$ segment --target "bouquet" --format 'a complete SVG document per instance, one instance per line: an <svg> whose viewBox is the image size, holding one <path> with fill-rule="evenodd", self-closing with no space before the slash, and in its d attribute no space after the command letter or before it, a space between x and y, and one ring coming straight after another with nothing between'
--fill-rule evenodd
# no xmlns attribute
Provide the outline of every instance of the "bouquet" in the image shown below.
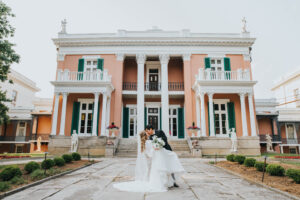
<svg viewBox="0 0 300 200"><path fill-rule="evenodd" d="M162 139L163 138L159 138L156 136L154 136L152 142L152 144L155 150L160 150L158 149L164 148L162 147L166 144L165 143Z"/></svg>

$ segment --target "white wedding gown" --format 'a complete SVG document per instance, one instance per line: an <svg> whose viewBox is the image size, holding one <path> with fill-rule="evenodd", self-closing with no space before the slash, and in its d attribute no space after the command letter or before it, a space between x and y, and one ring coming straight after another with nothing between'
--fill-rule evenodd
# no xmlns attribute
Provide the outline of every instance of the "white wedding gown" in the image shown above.
<svg viewBox="0 0 300 200"><path fill-rule="evenodd" d="M140 153L137 158L136 162L135 175L135 181L118 183L113 185L116 188L122 191L135 192L163 192L167 191L167 188L173 185L174 181L171 176L171 173L181 173L185 171L181 164L176 153L170 151L163 148L159 150L155 150L153 149L151 140L147 140L146 143L144 152ZM150 174L148 173L150 169Z"/></svg>

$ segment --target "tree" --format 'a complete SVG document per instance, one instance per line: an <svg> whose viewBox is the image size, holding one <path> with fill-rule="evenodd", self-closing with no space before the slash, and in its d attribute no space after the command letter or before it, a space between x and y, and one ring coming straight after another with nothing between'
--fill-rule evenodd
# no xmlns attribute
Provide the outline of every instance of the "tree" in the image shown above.
<svg viewBox="0 0 300 200"><path fill-rule="evenodd" d="M9 7L1 1L0 2L0 81L3 82L8 80L8 74L10 71L10 66L14 63L19 63L20 56L13 50L14 45L8 41L9 38L14 36L15 29L9 24L9 18L16 16L12 13L11 12L11 8ZM6 92L1 89L0 90L0 125L8 121L9 119L8 114L7 116L8 108L8 107L3 103L11 101L6 96ZM10 83L12 83L12 80L9 80Z"/></svg>

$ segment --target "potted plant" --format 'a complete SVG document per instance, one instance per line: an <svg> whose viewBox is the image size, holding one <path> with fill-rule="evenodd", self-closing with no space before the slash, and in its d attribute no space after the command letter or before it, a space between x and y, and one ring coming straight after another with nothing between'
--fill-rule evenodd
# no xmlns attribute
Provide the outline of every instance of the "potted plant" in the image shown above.
<svg viewBox="0 0 300 200"><path fill-rule="evenodd" d="M201 129L199 127L195 126L195 125L194 121L192 124L193 125L187 128L188 130L188 135L191 137L195 136L196 138L197 134L197 132Z"/></svg>
<svg viewBox="0 0 300 200"><path fill-rule="evenodd" d="M109 137L113 137L117 136L117 131L119 130L119 126L118 128L114 123L113 121L112 124L106 128L109 130Z"/></svg>

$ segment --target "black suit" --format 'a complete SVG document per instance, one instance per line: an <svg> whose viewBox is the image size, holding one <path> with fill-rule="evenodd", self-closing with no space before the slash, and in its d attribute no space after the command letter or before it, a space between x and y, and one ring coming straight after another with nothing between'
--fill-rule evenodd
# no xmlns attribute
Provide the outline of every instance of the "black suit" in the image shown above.
<svg viewBox="0 0 300 200"><path fill-rule="evenodd" d="M172 149L167 140L167 138L165 134L162 130L157 130L154 132L156 133L150 136L150 140L153 140L153 137L154 135L158 137L158 138L162 138L162 139L165 143L166 144L162 147L165 148L167 150L172 151Z"/></svg>

